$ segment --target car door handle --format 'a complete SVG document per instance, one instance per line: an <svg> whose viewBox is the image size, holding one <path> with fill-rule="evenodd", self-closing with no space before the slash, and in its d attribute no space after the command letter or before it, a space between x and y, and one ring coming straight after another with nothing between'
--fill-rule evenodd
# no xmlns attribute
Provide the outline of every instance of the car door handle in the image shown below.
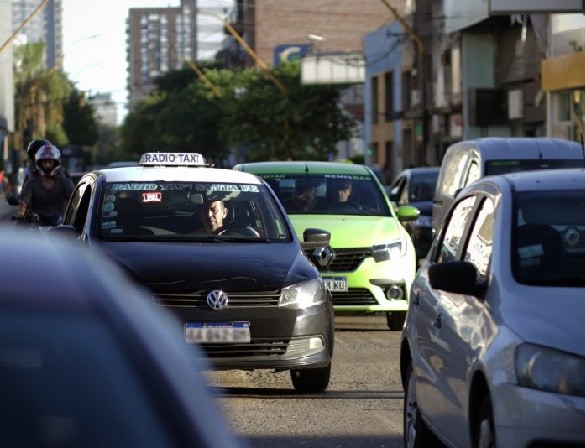
<svg viewBox="0 0 585 448"><path fill-rule="evenodd" d="M437 328L441 328L442 326L442 315L440 314L438 314L435 320L434 322L433 320L433 326L435 326Z"/></svg>
<svg viewBox="0 0 585 448"><path fill-rule="evenodd" d="M411 299L414 305L419 305L420 303L420 289L416 289L413 291L413 295Z"/></svg>

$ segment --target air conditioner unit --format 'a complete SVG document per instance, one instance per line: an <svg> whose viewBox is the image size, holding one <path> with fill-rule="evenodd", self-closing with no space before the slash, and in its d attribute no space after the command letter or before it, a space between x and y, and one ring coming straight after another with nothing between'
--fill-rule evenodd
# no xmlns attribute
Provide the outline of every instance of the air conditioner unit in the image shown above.
<svg viewBox="0 0 585 448"><path fill-rule="evenodd" d="M508 92L508 119L519 119L523 117L523 90L513 90Z"/></svg>

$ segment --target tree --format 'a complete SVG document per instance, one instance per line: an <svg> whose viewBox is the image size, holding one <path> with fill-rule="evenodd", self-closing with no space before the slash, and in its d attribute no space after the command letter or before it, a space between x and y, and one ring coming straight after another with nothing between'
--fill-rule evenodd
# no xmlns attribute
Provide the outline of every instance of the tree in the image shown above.
<svg viewBox="0 0 585 448"><path fill-rule="evenodd" d="M69 143L80 145L92 146L98 141L98 125L95 118L95 109L90 103L86 101L84 92L73 89L70 94L69 99L64 103L63 108L65 121L64 122L64 127Z"/></svg>
<svg viewBox="0 0 585 448"><path fill-rule="evenodd" d="M16 130L14 138L14 146L24 148L29 141L34 138L48 138L58 145L61 146L67 143L67 137L63 127L64 118L63 113L63 103L71 91L71 84L62 72L52 69L48 70L44 68L43 57L45 47L43 43L32 43L15 47L14 59Z"/></svg>
<svg viewBox="0 0 585 448"><path fill-rule="evenodd" d="M285 87L285 92L280 91L274 84L261 73L253 69L247 69L249 75L240 77L246 81L246 86L226 103L226 115L221 127L222 136L230 141L250 148L248 156L249 161L273 159L304 159L325 160L329 152L333 151L337 142L351 137L355 123L353 119L342 111L338 105L342 86L306 86L301 84L299 63L282 64L274 73Z"/></svg>
<svg viewBox="0 0 585 448"><path fill-rule="evenodd" d="M225 157L229 148L245 148L249 160L283 159L287 158L325 160L338 141L350 139L355 125L355 121L338 106L341 91L344 86L305 86L301 84L299 64L285 64L273 73L285 87L283 92L266 74L255 69L234 71L211 68L205 69L206 83L197 78L192 70L188 69L168 73L157 80L157 89L128 115L123 125L122 135L125 154L134 158L147 149L153 149L200 152L219 164ZM216 88L210 90L209 82Z"/></svg>

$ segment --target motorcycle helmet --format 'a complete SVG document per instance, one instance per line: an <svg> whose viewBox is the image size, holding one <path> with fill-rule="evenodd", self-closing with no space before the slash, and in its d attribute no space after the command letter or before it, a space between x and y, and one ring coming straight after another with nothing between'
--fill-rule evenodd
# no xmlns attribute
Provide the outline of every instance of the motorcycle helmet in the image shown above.
<svg viewBox="0 0 585 448"><path fill-rule="evenodd" d="M45 139L37 139L30 142L27 148L27 152L29 160L34 161L37 153L39 149L43 146L48 145L52 145L52 144L49 140Z"/></svg>
<svg viewBox="0 0 585 448"><path fill-rule="evenodd" d="M35 163L39 171L45 175L50 176L54 175L59 167L61 163L60 155L60 151L53 145L49 143L44 145L40 147L35 155ZM54 162L50 165L42 163L43 160L50 160Z"/></svg>

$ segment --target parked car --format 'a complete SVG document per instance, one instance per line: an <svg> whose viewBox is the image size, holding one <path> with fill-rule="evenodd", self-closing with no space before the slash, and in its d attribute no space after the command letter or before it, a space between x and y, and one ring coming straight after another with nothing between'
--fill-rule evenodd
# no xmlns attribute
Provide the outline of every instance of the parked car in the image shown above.
<svg viewBox="0 0 585 448"><path fill-rule="evenodd" d="M388 326L393 330L401 330L404 322L410 286L415 273L415 251L410 237L401 223L416 219L419 213L413 206L402 206L395 211L377 178L370 168L364 165L329 162L288 161L248 163L236 165L233 169L258 175L267 182L280 199L295 228L297 235L302 235L307 229L315 227L331 233L330 246L306 250L307 255L318 260L316 264L332 295L334 310L339 313L370 312L386 312Z"/></svg>
<svg viewBox="0 0 585 448"><path fill-rule="evenodd" d="M426 257L431 245L432 239L432 213L433 197L436 187L440 167L417 167L403 170L396 178L391 185L387 186L386 190L389 196L390 200L399 205L411 205L417 208L420 213L416 220L405 222L404 225L410 235L416 251L417 265L417 269L420 260Z"/></svg>
<svg viewBox="0 0 585 448"><path fill-rule="evenodd" d="M578 143L554 138L525 138L482 138L455 143L448 148L441 163L441 168L433 200L432 221L433 231L438 228L458 192L467 185L483 176L538 169L546 169L580 167L585 166L585 161L582 147Z"/></svg>
<svg viewBox="0 0 585 448"><path fill-rule="evenodd" d="M0 430L3 446L42 447L177 447L200 446L220 448L248 445L236 439L220 411L201 371L209 368L198 347L185 344L180 324L171 314L155 305L148 291L132 282L109 260L99 253L56 235L51 236L17 231L4 225L0 229L0 244L2 248L0 314Z"/></svg>
<svg viewBox="0 0 585 448"><path fill-rule="evenodd" d="M200 153L144 153L139 166L97 170L85 175L77 185L67 209L62 231L69 231L91 246L97 246L112 258L135 279L152 291L158 304L174 313L183 324L185 341L202 346L215 369L225 369L289 371L294 388L301 392L323 392L329 385L334 341L332 298L316 268L304 255L299 241L277 198L267 185L252 174L208 167ZM315 249L328 244L329 234L313 228L303 236L303 244Z"/></svg>
<svg viewBox="0 0 585 448"><path fill-rule="evenodd" d="M582 168L523 172L482 178L460 192L435 238L431 249L412 285L411 299L401 345L400 367L404 391L404 442L407 447L433 447L437 438L451 447L536 447L585 446L585 330L585 214L580 212L585 206L585 176Z"/></svg>

